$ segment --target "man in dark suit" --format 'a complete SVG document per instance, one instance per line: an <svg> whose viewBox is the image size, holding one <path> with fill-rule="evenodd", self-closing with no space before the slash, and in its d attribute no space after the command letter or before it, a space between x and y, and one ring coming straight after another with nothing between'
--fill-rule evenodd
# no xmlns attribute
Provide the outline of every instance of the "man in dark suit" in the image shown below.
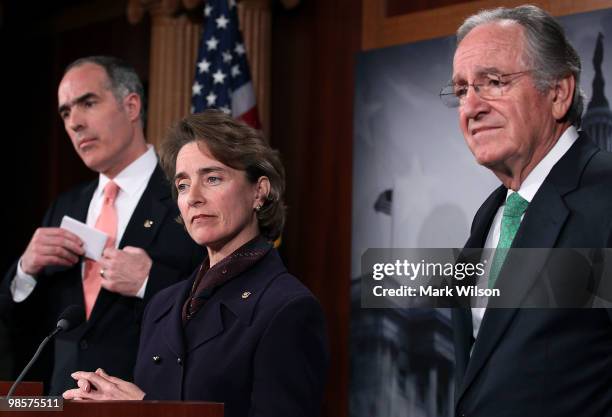
<svg viewBox="0 0 612 417"><path fill-rule="evenodd" d="M59 113L76 151L87 167L100 174L96 181L78 187L59 196L46 213L41 227L36 230L24 253L8 272L2 283L2 291L11 304L12 323L16 329L13 343L22 363L29 358L42 336L52 330L59 313L71 304L84 305L87 321L75 329L57 337L54 349L49 349L30 379L41 378L51 386L45 390L58 394L75 385L70 376L73 371L101 366L117 375L131 379L138 345L141 317L146 303L156 292L188 276L203 258L203 250L193 242L181 226L175 222L178 212L152 146L147 145L143 131L143 87L134 69L116 58L99 56L79 59L67 67L58 90ZM83 259L83 243L75 234L58 227L65 215L106 231L112 239L98 262Z"/></svg>
<svg viewBox="0 0 612 417"><path fill-rule="evenodd" d="M583 105L579 88L580 60L561 27L549 14L534 6L483 11L467 19L458 30L458 46L454 57L452 83L440 93L444 102L458 109L461 130L478 163L490 169L503 183L477 211L466 248L497 248L489 274L489 287L514 295L515 308L496 308L498 300L490 298L486 307L453 309L456 359L455 412L457 416L612 416L612 316L607 309L522 309L517 307L537 288L541 270L548 260L543 257L528 265L514 265L511 273L502 248L607 248L612 242L612 156L596 148L584 134L578 132Z"/></svg>

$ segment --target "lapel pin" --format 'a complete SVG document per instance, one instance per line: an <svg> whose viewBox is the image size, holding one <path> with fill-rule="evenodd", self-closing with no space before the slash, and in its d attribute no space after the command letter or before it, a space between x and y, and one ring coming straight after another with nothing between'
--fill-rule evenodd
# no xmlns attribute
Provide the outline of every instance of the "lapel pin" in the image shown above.
<svg viewBox="0 0 612 417"><path fill-rule="evenodd" d="M246 292L243 292L242 297L244 299L248 298L251 294L252 293L248 291L244 291Z"/></svg>
<svg viewBox="0 0 612 417"><path fill-rule="evenodd" d="M145 220L144 225L145 228L151 228L154 222L151 220Z"/></svg>

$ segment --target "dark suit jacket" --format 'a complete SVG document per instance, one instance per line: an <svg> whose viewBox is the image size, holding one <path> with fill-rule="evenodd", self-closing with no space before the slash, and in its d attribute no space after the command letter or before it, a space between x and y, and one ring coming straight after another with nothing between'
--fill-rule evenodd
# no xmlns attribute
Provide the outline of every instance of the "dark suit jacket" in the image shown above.
<svg viewBox="0 0 612 417"><path fill-rule="evenodd" d="M478 416L612 416L612 315L606 309L543 309L487 308L470 358L470 350L473 344L471 314L470 309L453 309L453 321L455 330L456 374L455 415ZM612 154L600 150L583 134L554 167L529 205L513 243L514 248L608 248L612 242ZM505 199L507 190L502 186L489 197L477 212L466 248L482 247L496 212ZM543 257L519 274L505 274L502 268L496 287L503 293L511 290L517 299L524 300L538 284L538 271L548 261ZM490 305L494 306L496 301L490 298Z"/></svg>
<svg viewBox="0 0 612 417"><path fill-rule="evenodd" d="M100 366L110 374L126 379L132 379L140 331L141 320L145 305L152 296L160 290L189 276L194 267L201 262L204 252L175 220L179 211L171 198L169 186L159 166L155 170L125 230L119 247L132 246L143 248L153 260L144 299L123 296L102 289L88 321L75 329L57 337L54 346L49 346L37 367L26 379L33 380L42 379L47 383L51 380L50 392L56 394L75 386L70 374L76 370L94 370ZM59 314L71 304L84 305L82 283L81 262L73 267L46 267L37 278L37 285L31 295L22 303L12 303L12 321L15 332L13 339L16 354L20 358L16 371L20 370L44 336L54 329ZM95 181L62 194L48 210L42 223L42 227L58 227L65 214L85 223L90 200L97 186ZM16 275L16 262L6 275L1 289L11 302L9 283ZM145 220L152 220L151 228L144 227Z"/></svg>
<svg viewBox="0 0 612 417"><path fill-rule="evenodd" d="M135 383L145 391L147 400L199 400L225 403L225 417L302 417L319 415L325 380L329 361L323 314L317 300L298 280L287 272L276 250L272 249L262 260L218 289L184 328L181 316L181 310L195 278L179 283L160 292L148 305L145 314L135 373Z"/></svg>

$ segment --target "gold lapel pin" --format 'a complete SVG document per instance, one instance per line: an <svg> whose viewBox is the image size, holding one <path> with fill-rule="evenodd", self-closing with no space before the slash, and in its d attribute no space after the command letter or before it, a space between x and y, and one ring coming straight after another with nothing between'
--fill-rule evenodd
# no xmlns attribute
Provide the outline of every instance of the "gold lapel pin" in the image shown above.
<svg viewBox="0 0 612 417"><path fill-rule="evenodd" d="M251 294L252 293L248 291L244 291L246 292L243 292L242 297L244 299L248 298Z"/></svg>
<svg viewBox="0 0 612 417"><path fill-rule="evenodd" d="M154 222L151 220L145 220L144 225L145 228L151 228Z"/></svg>

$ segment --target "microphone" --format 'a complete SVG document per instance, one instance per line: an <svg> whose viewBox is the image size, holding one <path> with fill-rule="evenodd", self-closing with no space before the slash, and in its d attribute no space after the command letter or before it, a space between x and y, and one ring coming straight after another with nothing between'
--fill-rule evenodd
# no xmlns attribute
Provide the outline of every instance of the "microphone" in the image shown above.
<svg viewBox="0 0 612 417"><path fill-rule="evenodd" d="M72 305L67 307L58 318L57 326L54 332L58 332L52 335L53 336L61 331L67 331L71 330L79 325L85 321L85 314L84 310L82 306Z"/></svg>
<svg viewBox="0 0 612 417"><path fill-rule="evenodd" d="M39 357L43 349L49 341L59 333L63 331L68 331L80 325L85 319L84 310L82 306L75 305L71 305L62 312L58 318L55 330L48 335L41 343L33 356L11 387L7 395L7 399L11 397L19 384L23 379L29 370Z"/></svg>

